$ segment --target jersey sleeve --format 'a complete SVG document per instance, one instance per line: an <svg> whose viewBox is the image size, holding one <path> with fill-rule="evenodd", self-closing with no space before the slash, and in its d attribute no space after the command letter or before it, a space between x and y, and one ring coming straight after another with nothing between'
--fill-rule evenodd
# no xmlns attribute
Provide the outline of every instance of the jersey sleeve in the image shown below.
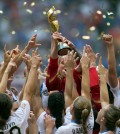
<svg viewBox="0 0 120 134"><path fill-rule="evenodd" d="M21 104L14 114L14 115L18 121L19 123L20 124L21 124L26 121L27 121L28 117L29 117L30 109L30 105L28 101L24 100L21 102Z"/></svg>
<svg viewBox="0 0 120 134"><path fill-rule="evenodd" d="M64 131L64 126L62 126L58 128L55 134L66 134Z"/></svg>
<svg viewBox="0 0 120 134"><path fill-rule="evenodd" d="M113 89L109 83L108 83L110 87L110 89L114 96L115 98L117 96L120 89L119 80L118 83L116 87L114 88Z"/></svg>

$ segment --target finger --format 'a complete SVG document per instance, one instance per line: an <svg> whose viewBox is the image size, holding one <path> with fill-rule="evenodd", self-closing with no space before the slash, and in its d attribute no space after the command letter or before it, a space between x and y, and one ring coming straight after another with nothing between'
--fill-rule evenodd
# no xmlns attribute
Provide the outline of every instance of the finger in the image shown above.
<svg viewBox="0 0 120 134"><path fill-rule="evenodd" d="M96 59L97 57L98 59L99 53L94 54L96 55Z"/></svg>
<svg viewBox="0 0 120 134"><path fill-rule="evenodd" d="M4 46L4 52L6 52L6 43Z"/></svg>
<svg viewBox="0 0 120 134"><path fill-rule="evenodd" d="M41 46L43 44L35 44L35 46Z"/></svg>
<svg viewBox="0 0 120 134"><path fill-rule="evenodd" d="M37 37L37 34L36 34L31 37Z"/></svg>
<svg viewBox="0 0 120 134"><path fill-rule="evenodd" d="M85 51L86 47L84 45L83 50L83 56L84 56L86 52Z"/></svg>
<svg viewBox="0 0 120 134"><path fill-rule="evenodd" d="M84 56L87 57L87 53L85 53Z"/></svg>
<svg viewBox="0 0 120 134"><path fill-rule="evenodd" d="M19 49L19 45L17 45L16 49Z"/></svg>
<svg viewBox="0 0 120 134"><path fill-rule="evenodd" d="M85 46L85 52L88 53L87 43Z"/></svg>
<svg viewBox="0 0 120 134"><path fill-rule="evenodd" d="M100 56L99 61L99 65L102 65L102 56Z"/></svg>
<svg viewBox="0 0 120 134"><path fill-rule="evenodd" d="M75 60L77 53L78 52L75 52L73 56Z"/></svg>
<svg viewBox="0 0 120 134"><path fill-rule="evenodd" d="M35 56L35 52L36 51L32 50L32 57Z"/></svg>
<svg viewBox="0 0 120 134"><path fill-rule="evenodd" d="M78 56L75 60L75 64L79 59L79 57Z"/></svg>
<svg viewBox="0 0 120 134"><path fill-rule="evenodd" d="M23 61L26 62L27 60L27 58L26 57L22 57Z"/></svg>
<svg viewBox="0 0 120 134"><path fill-rule="evenodd" d="M37 37L31 37L33 38L30 40L35 42L36 38Z"/></svg>
<svg viewBox="0 0 120 134"><path fill-rule="evenodd" d="M10 51L9 50L6 52L9 56L10 55Z"/></svg>
<svg viewBox="0 0 120 134"><path fill-rule="evenodd" d="M64 70L61 71L66 75L67 75L67 72Z"/></svg>
<svg viewBox="0 0 120 134"><path fill-rule="evenodd" d="M93 52L93 50L91 46L89 44L88 46L89 52Z"/></svg>
<svg viewBox="0 0 120 134"><path fill-rule="evenodd" d="M90 53L90 50L89 45L86 45L86 49L87 53Z"/></svg>
<svg viewBox="0 0 120 134"><path fill-rule="evenodd" d="M38 46L35 50L35 55L38 55Z"/></svg>
<svg viewBox="0 0 120 134"><path fill-rule="evenodd" d="M70 53L73 57L74 55L74 50L70 51Z"/></svg>

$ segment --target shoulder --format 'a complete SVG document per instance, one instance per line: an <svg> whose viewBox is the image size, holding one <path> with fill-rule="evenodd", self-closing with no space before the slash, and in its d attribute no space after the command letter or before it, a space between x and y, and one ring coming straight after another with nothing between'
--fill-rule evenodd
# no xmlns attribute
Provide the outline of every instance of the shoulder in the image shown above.
<svg viewBox="0 0 120 134"><path fill-rule="evenodd" d="M67 129L68 131L69 129L68 125L64 126L59 127L57 131L56 130L56 134L62 134L67 133Z"/></svg>

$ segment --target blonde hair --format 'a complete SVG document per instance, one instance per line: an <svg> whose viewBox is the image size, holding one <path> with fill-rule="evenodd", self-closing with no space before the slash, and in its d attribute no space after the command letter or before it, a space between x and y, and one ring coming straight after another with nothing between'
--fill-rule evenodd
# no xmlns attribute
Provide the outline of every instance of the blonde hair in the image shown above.
<svg viewBox="0 0 120 134"><path fill-rule="evenodd" d="M73 104L74 108L74 113L75 119L77 124L82 124L84 134L87 134L87 127L86 122L91 110L91 105L90 101L86 98L82 96L78 97L75 99Z"/></svg>

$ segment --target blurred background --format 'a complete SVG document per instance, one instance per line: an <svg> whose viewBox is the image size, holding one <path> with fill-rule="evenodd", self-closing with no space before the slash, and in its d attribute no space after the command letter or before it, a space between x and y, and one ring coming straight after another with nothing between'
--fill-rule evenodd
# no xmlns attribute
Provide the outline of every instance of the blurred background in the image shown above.
<svg viewBox="0 0 120 134"><path fill-rule="evenodd" d="M18 43L21 50L23 49L33 34L37 34L37 43L41 43L43 45L38 49L43 59L43 70L47 64L48 55L50 54L51 36L50 28L48 22L46 12L54 5L58 12L59 13L58 18L60 25L60 31L63 35L74 43L77 49L81 52L84 45L87 44L91 45L93 49L96 53L100 53L103 58L103 63L106 68L107 66L107 53L105 44L101 41L101 33L109 33L113 35L114 39L115 51L116 55L117 67L118 77L120 74L120 0L0 0L0 62L3 61L3 52L4 44L7 44L7 49L11 49L15 48ZM24 65L23 63L16 73L15 79L12 86L16 86L20 90L23 82L23 71Z"/></svg>

